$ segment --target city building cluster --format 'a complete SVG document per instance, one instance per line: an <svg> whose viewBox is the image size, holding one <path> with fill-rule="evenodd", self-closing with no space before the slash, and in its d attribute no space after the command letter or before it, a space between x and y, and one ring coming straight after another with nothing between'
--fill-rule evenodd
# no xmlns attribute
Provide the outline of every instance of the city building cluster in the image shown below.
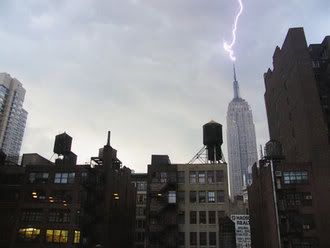
<svg viewBox="0 0 330 248"><path fill-rule="evenodd" d="M330 99L330 36L325 37L322 43L307 45L303 28L291 28L281 48L276 47L273 57L273 67L264 74L266 106L270 138L258 160L255 129L250 105L240 95L238 83L234 66L234 98L229 104L227 114L227 128L228 164L222 152L223 139L222 125L212 120L203 126L203 147L188 163L173 163L167 155L151 154L151 162L146 167L146 173L137 173L123 165L111 143L110 131L106 143L86 164L77 164L77 156L71 149L73 139L68 133L56 134L53 150L57 157L54 161L47 159L36 153L30 153L19 156L28 112L23 109L25 91L20 82L4 72L0 74L0 218L0 248L37 248L42 247L75 248L207 248L330 248L330 179Z"/></svg>

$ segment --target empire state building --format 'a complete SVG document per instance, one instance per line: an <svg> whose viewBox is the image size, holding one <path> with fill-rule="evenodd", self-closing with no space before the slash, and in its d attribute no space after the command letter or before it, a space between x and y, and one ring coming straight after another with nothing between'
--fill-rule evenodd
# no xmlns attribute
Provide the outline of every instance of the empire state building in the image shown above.
<svg viewBox="0 0 330 248"><path fill-rule="evenodd" d="M256 138L254 122L253 121L252 111L247 101L240 97L239 86L236 76L235 66L234 69L234 82L233 80L234 97L228 106L227 117L227 137L228 155L230 186L230 194L232 198L237 195L243 195L243 190L250 178L251 173L250 169L257 160Z"/></svg>

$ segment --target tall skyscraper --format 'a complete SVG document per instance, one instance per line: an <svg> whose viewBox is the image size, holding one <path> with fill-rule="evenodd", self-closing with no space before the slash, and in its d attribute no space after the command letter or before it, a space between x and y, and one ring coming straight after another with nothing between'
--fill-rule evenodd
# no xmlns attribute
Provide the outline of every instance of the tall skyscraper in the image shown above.
<svg viewBox="0 0 330 248"><path fill-rule="evenodd" d="M7 73L0 73L0 149L7 155L9 160L16 162L18 161L20 151L24 133L27 117L27 111L23 109L23 103L25 95L25 90L22 85L17 79L13 78Z"/></svg>
<svg viewBox="0 0 330 248"><path fill-rule="evenodd" d="M255 131L255 127L253 121L252 111L248 103L240 97L239 86L236 76L235 66L234 69L234 79L233 83L234 93L234 98L229 104L227 114L227 135L228 157L229 168L230 188L230 193L231 197L238 195L243 195L243 188L251 177L251 171L249 171L252 166L257 160L256 138Z"/></svg>

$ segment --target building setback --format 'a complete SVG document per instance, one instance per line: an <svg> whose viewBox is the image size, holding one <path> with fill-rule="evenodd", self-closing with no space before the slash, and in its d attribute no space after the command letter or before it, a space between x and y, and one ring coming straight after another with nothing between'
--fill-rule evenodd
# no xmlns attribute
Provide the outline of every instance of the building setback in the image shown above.
<svg viewBox="0 0 330 248"><path fill-rule="evenodd" d="M0 149L7 155L7 159L14 162L18 162L22 142L27 118L28 113L23 109L23 105L25 94L25 90L22 85L17 79L13 78L7 73L0 73Z"/></svg>
<svg viewBox="0 0 330 248"><path fill-rule="evenodd" d="M253 183L249 189L249 203L251 220L252 242L253 247L298 247L323 248L330 247L330 198L330 169L329 165L330 153L329 136L329 119L328 102L330 90L329 49L330 39L328 35L321 44L312 44L308 48L303 28L291 28L288 32L284 42L282 48L276 47L273 57L273 70L269 69L264 76L266 89L265 98L270 136L271 140L267 145L266 159L261 160L259 168L253 167ZM268 153L283 150L284 159L273 159ZM274 172L270 171L272 162ZM281 143L283 149L279 149ZM271 183L274 177L274 185Z"/></svg>
<svg viewBox="0 0 330 248"><path fill-rule="evenodd" d="M237 82L235 68L234 66L234 80L233 84L234 92L234 99L228 104L227 119L227 136L228 158L229 167L230 187L230 194L232 198L238 195L243 195L243 189L247 184L251 176L251 167L257 160L256 138L255 131L255 127L253 121L252 111L248 103L240 97L238 81Z"/></svg>
<svg viewBox="0 0 330 248"><path fill-rule="evenodd" d="M5 196L0 198L1 221L5 223L3 233L0 237L1 248L74 247L90 248L99 247L132 247L135 221L135 198L136 192L131 182L131 171L127 168L122 166L116 155L116 151L110 146L109 142L101 149L98 157L92 157L92 164L76 165L76 157L71 151L71 137L65 133L56 137L54 151L64 156L58 158L54 163L35 153L23 155L22 166L10 166L3 160L0 166L0 173L1 179L0 186L1 193Z"/></svg>

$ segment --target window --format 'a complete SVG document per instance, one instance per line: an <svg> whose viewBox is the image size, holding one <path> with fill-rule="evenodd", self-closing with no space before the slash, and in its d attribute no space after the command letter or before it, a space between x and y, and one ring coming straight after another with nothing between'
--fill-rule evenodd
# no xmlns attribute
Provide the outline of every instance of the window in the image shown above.
<svg viewBox="0 0 330 248"><path fill-rule="evenodd" d="M185 244L185 233L183 232L179 232L178 235L178 242L180 246L184 246Z"/></svg>
<svg viewBox="0 0 330 248"><path fill-rule="evenodd" d="M290 172L283 172L284 184L307 184L308 182L308 175L307 171L292 171Z"/></svg>
<svg viewBox="0 0 330 248"><path fill-rule="evenodd" d="M197 195L196 191L190 191L190 203L196 203L197 201Z"/></svg>
<svg viewBox="0 0 330 248"><path fill-rule="evenodd" d="M185 192L183 191L178 191L177 193L178 203L184 203L185 201Z"/></svg>
<svg viewBox="0 0 330 248"><path fill-rule="evenodd" d="M57 190L52 192L51 196L49 196L49 201L51 202L66 203L70 203L72 200L72 196L70 191L61 190Z"/></svg>
<svg viewBox="0 0 330 248"><path fill-rule="evenodd" d="M74 242L72 243L76 244L79 244L80 242L80 231L75 230L74 233Z"/></svg>
<svg viewBox="0 0 330 248"><path fill-rule="evenodd" d="M207 233L205 232L200 232L199 235L200 237L199 238L200 240L199 241L201 246L206 246L207 244Z"/></svg>
<svg viewBox="0 0 330 248"><path fill-rule="evenodd" d="M83 183L87 182L88 176L87 172L82 172L81 175L81 182Z"/></svg>
<svg viewBox="0 0 330 248"><path fill-rule="evenodd" d="M204 171L202 172L198 172L198 182L202 184L205 184L205 172Z"/></svg>
<svg viewBox="0 0 330 248"><path fill-rule="evenodd" d="M31 199L32 196L32 200L44 200L46 199L46 195L45 191L41 190L35 190L30 193L28 193L28 199Z"/></svg>
<svg viewBox="0 0 330 248"><path fill-rule="evenodd" d="M209 210L208 215L209 224L216 224L216 212L214 211L210 211Z"/></svg>
<svg viewBox="0 0 330 248"><path fill-rule="evenodd" d="M160 172L160 182L162 183L166 183L167 181L167 173L165 172Z"/></svg>
<svg viewBox="0 0 330 248"><path fill-rule="evenodd" d="M29 174L29 183L47 183L48 179L49 173L37 172L32 172L30 173Z"/></svg>
<svg viewBox="0 0 330 248"><path fill-rule="evenodd" d="M190 211L190 224L197 224L197 212L195 211Z"/></svg>
<svg viewBox="0 0 330 248"><path fill-rule="evenodd" d="M208 202L211 203L215 203L215 192L213 191L208 191Z"/></svg>
<svg viewBox="0 0 330 248"><path fill-rule="evenodd" d="M178 224L184 224L185 222L185 212L183 211L179 211L178 216Z"/></svg>
<svg viewBox="0 0 330 248"><path fill-rule="evenodd" d="M298 192L296 193L287 193L285 197L286 197L286 205L289 206L297 206L301 205L302 201L302 194Z"/></svg>
<svg viewBox="0 0 330 248"><path fill-rule="evenodd" d="M206 201L206 192L204 191L200 191L198 192L199 196L199 203L205 203Z"/></svg>
<svg viewBox="0 0 330 248"><path fill-rule="evenodd" d="M144 228L145 226L145 220L141 219L137 219L139 220L136 220L136 228Z"/></svg>
<svg viewBox="0 0 330 248"><path fill-rule="evenodd" d="M206 211L199 211L199 224L207 224L206 221Z"/></svg>
<svg viewBox="0 0 330 248"><path fill-rule="evenodd" d="M136 216L145 216L145 208L143 207L136 207Z"/></svg>
<svg viewBox="0 0 330 248"><path fill-rule="evenodd" d="M223 170L216 170L215 173L216 181L217 183L222 182L224 182L224 174Z"/></svg>
<svg viewBox="0 0 330 248"><path fill-rule="evenodd" d="M196 247L197 243L197 233L195 232L190 232L190 245L195 245Z"/></svg>
<svg viewBox="0 0 330 248"><path fill-rule="evenodd" d="M52 209L49 211L48 220L49 222L56 223L66 223L70 222L70 214L69 210L65 209Z"/></svg>
<svg viewBox="0 0 330 248"><path fill-rule="evenodd" d="M197 175L196 171L191 171L190 170L189 175L190 184L195 184L197 181L197 177L196 173Z"/></svg>
<svg viewBox="0 0 330 248"><path fill-rule="evenodd" d="M176 191L169 191L168 194L168 203L176 203Z"/></svg>
<svg viewBox="0 0 330 248"><path fill-rule="evenodd" d="M185 181L185 172L183 171L178 171L178 183L184 183Z"/></svg>
<svg viewBox="0 0 330 248"><path fill-rule="evenodd" d="M137 190L140 191L146 191L147 189L147 182L143 181L138 181L137 184Z"/></svg>
<svg viewBox="0 0 330 248"><path fill-rule="evenodd" d="M218 213L218 219L221 218L225 217L225 211L220 211L216 212Z"/></svg>
<svg viewBox="0 0 330 248"><path fill-rule="evenodd" d="M50 243L67 243L68 239L68 230L49 230L49 228L46 232L46 241Z"/></svg>
<svg viewBox="0 0 330 248"><path fill-rule="evenodd" d="M137 194L137 203L140 204L145 204L146 202L146 194Z"/></svg>
<svg viewBox="0 0 330 248"><path fill-rule="evenodd" d="M143 242L145 237L145 233L143 232L137 232L136 235L136 241L141 242Z"/></svg>
<svg viewBox="0 0 330 248"><path fill-rule="evenodd" d="M207 171L207 182L210 184L214 183L214 171Z"/></svg>
<svg viewBox="0 0 330 248"><path fill-rule="evenodd" d="M216 246L216 232L209 232L209 245L212 246Z"/></svg>
<svg viewBox="0 0 330 248"><path fill-rule="evenodd" d="M35 229L37 228L28 227L30 228L20 228L18 232L19 239L23 240L24 241L33 241L37 240L40 236L40 229Z"/></svg>
<svg viewBox="0 0 330 248"><path fill-rule="evenodd" d="M225 194L223 190L219 190L218 192L217 190L217 201L218 203L222 203L225 202Z"/></svg>
<svg viewBox="0 0 330 248"><path fill-rule="evenodd" d="M54 183L59 184L65 184L70 183L68 184L74 183L75 173L55 173L55 176Z"/></svg>
<svg viewBox="0 0 330 248"><path fill-rule="evenodd" d="M21 221L34 222L38 222L42 221L42 215L43 217L42 209L24 209L23 211L22 209L21 220Z"/></svg>

